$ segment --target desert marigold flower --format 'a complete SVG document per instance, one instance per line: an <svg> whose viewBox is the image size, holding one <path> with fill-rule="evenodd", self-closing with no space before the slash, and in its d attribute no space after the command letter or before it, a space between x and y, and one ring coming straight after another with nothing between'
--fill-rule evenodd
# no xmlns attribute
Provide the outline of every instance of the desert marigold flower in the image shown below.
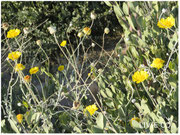
<svg viewBox="0 0 180 135"><path fill-rule="evenodd" d="M8 58L14 61L15 60L16 60L20 57L22 53L17 51L16 52L12 52L8 54Z"/></svg>
<svg viewBox="0 0 180 135"><path fill-rule="evenodd" d="M23 119L23 114L18 114L16 117L19 123L22 123Z"/></svg>
<svg viewBox="0 0 180 135"><path fill-rule="evenodd" d="M147 79L149 75L148 74L147 72L142 70L143 71L139 71L135 72L133 76L132 75L132 80L137 83L143 82L143 81Z"/></svg>
<svg viewBox="0 0 180 135"><path fill-rule="evenodd" d="M91 33L91 29L89 27L85 27L83 30L83 31L86 35L90 35Z"/></svg>
<svg viewBox="0 0 180 135"><path fill-rule="evenodd" d="M59 45L62 46L64 46L62 47L66 46L67 42L66 40L63 40L61 44Z"/></svg>
<svg viewBox="0 0 180 135"><path fill-rule="evenodd" d="M156 58L151 65L151 67L157 68L158 69L162 68L165 61L159 58Z"/></svg>
<svg viewBox="0 0 180 135"><path fill-rule="evenodd" d="M34 67L30 69L29 72L31 74L35 74L39 71L39 67Z"/></svg>
<svg viewBox="0 0 180 135"><path fill-rule="evenodd" d="M132 128L132 123L134 120L138 122L140 122L140 119L137 117L132 118L130 121L129 121Z"/></svg>
<svg viewBox="0 0 180 135"><path fill-rule="evenodd" d="M97 106L95 104L87 106L84 110L84 112L85 114L87 110L90 114L91 115L93 115L95 112L96 111L98 110Z"/></svg>
<svg viewBox="0 0 180 135"><path fill-rule="evenodd" d="M24 77L24 81L28 83L30 82L31 78L29 75L27 75Z"/></svg>
<svg viewBox="0 0 180 135"><path fill-rule="evenodd" d="M18 29L12 29L8 31L7 34L7 38L13 38L19 35L21 31Z"/></svg>
<svg viewBox="0 0 180 135"><path fill-rule="evenodd" d="M170 28L174 26L175 24L175 20L173 16L169 16L171 17L167 17L166 19L163 18L159 21L158 22L157 26L161 28Z"/></svg>
<svg viewBox="0 0 180 135"><path fill-rule="evenodd" d="M64 69L64 65L60 65L58 68L59 71L63 71Z"/></svg>
<svg viewBox="0 0 180 135"><path fill-rule="evenodd" d="M22 64L17 64L15 67L15 71L21 71L25 69L25 66Z"/></svg>

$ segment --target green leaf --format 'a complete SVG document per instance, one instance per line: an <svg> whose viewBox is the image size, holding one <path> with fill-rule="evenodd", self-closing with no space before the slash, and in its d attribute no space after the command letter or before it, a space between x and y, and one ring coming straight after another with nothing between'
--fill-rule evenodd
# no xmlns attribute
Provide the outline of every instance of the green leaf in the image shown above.
<svg viewBox="0 0 180 135"><path fill-rule="evenodd" d="M141 28L146 29L146 23L143 17L144 16L139 16L137 19L137 23Z"/></svg>
<svg viewBox="0 0 180 135"><path fill-rule="evenodd" d="M91 128L93 133L103 133L103 129L100 128L96 126L92 126L92 128Z"/></svg>
<svg viewBox="0 0 180 135"><path fill-rule="evenodd" d="M138 130L138 131L142 129L142 125L138 122L135 120L133 120L132 123L132 127L137 130Z"/></svg>
<svg viewBox="0 0 180 135"><path fill-rule="evenodd" d="M155 125L151 124L149 129L150 129L151 134L154 130L154 126Z"/></svg>
<svg viewBox="0 0 180 135"><path fill-rule="evenodd" d="M107 98L107 96L101 88L100 93L104 98Z"/></svg>
<svg viewBox="0 0 180 135"><path fill-rule="evenodd" d="M126 14L124 15L129 15L129 10L127 5L124 1L123 6L123 12Z"/></svg>
<svg viewBox="0 0 180 135"><path fill-rule="evenodd" d="M113 5L108 1L104 1L106 5L111 7Z"/></svg>
<svg viewBox="0 0 180 135"><path fill-rule="evenodd" d="M31 123L32 123L34 119L36 121L34 122L38 122L39 119L41 114L40 112L36 112L38 113L34 113L31 118Z"/></svg>
<svg viewBox="0 0 180 135"><path fill-rule="evenodd" d="M5 119L1 120L1 127L4 127L5 125Z"/></svg>
<svg viewBox="0 0 180 135"><path fill-rule="evenodd" d="M127 19L130 26L135 30L135 25L131 17L130 16L126 16Z"/></svg>
<svg viewBox="0 0 180 135"><path fill-rule="evenodd" d="M81 133L81 129L80 129L76 126L72 129L78 133Z"/></svg>
<svg viewBox="0 0 180 135"><path fill-rule="evenodd" d="M23 105L28 109L28 107L29 107L27 102L26 101L22 101Z"/></svg>
<svg viewBox="0 0 180 135"><path fill-rule="evenodd" d="M17 133L20 133L15 123L13 123L15 122L10 119L8 120L10 124L12 129Z"/></svg>
<svg viewBox="0 0 180 135"><path fill-rule="evenodd" d="M110 89L106 88L105 87L106 94L109 95L107 96L112 98L113 96L113 94Z"/></svg>
<svg viewBox="0 0 180 135"><path fill-rule="evenodd" d="M139 58L139 55L135 47L134 46L130 46L129 48L133 56L133 57L138 58Z"/></svg>
<svg viewBox="0 0 180 135"><path fill-rule="evenodd" d="M156 11L157 13L158 11L158 2L156 1L152 1L152 6Z"/></svg>
<svg viewBox="0 0 180 135"><path fill-rule="evenodd" d="M98 115L96 119L97 126L102 129L104 129L104 128L106 124L106 120L103 115L102 113L98 113Z"/></svg>
<svg viewBox="0 0 180 135"><path fill-rule="evenodd" d="M175 124L176 123L172 123L171 128L171 133L177 133L177 128Z"/></svg>
<svg viewBox="0 0 180 135"><path fill-rule="evenodd" d="M114 85L111 85L111 90L115 93L116 93Z"/></svg>

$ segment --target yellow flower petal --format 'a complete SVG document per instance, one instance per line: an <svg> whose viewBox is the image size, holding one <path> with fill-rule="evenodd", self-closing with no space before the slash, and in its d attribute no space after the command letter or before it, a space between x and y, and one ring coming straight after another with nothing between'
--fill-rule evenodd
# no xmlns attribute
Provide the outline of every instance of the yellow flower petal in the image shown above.
<svg viewBox="0 0 180 135"><path fill-rule="evenodd" d="M62 47L66 46L67 42L66 40L63 40L61 44L59 45L62 46L64 46Z"/></svg>
<svg viewBox="0 0 180 135"><path fill-rule="evenodd" d="M7 33L7 38L13 38L19 35L21 31L18 29L11 29L13 30L9 30Z"/></svg>
<svg viewBox="0 0 180 135"><path fill-rule="evenodd" d="M147 79L149 75L148 74L146 71L140 70L142 71L139 71L135 72L133 76L132 75L132 80L137 83L143 82L143 81Z"/></svg>
<svg viewBox="0 0 180 135"><path fill-rule="evenodd" d="M15 71L21 71L25 69L25 66L22 64L17 64L15 67Z"/></svg>
<svg viewBox="0 0 180 135"><path fill-rule="evenodd" d="M22 123L23 119L23 114L18 114L16 117L19 123Z"/></svg>
<svg viewBox="0 0 180 135"><path fill-rule="evenodd" d="M30 82L31 78L29 75L27 75L24 77L24 81L28 83Z"/></svg>
<svg viewBox="0 0 180 135"><path fill-rule="evenodd" d="M163 18L159 21L158 22L157 26L161 28L170 28L174 26L175 24L175 20L173 16L169 16L171 17L167 17L166 19Z"/></svg>
<svg viewBox="0 0 180 135"><path fill-rule="evenodd" d="M63 71L64 69L64 65L60 65L58 68L59 71Z"/></svg>
<svg viewBox="0 0 180 135"><path fill-rule="evenodd" d="M17 51L16 52L12 52L8 54L8 58L14 61L15 60L16 60L20 57L22 53Z"/></svg>
<svg viewBox="0 0 180 135"><path fill-rule="evenodd" d="M91 33L91 29L89 27L85 27L83 30L83 31L86 35L90 35Z"/></svg>
<svg viewBox="0 0 180 135"><path fill-rule="evenodd" d="M34 67L30 69L29 72L31 74L35 74L39 71L39 67Z"/></svg>
<svg viewBox="0 0 180 135"><path fill-rule="evenodd" d="M165 61L159 58L156 58L151 65L151 67L153 67L159 69L163 67Z"/></svg>
<svg viewBox="0 0 180 135"><path fill-rule="evenodd" d="M95 112L96 111L98 110L97 106L95 104L87 106L84 110L84 112L85 114L87 110L90 114L91 115L93 115Z"/></svg>

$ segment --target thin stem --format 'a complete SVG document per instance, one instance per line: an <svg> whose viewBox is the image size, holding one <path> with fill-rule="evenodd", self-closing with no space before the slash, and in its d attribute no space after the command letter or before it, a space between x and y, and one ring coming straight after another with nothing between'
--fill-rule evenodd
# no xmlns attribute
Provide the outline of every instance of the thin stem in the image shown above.
<svg viewBox="0 0 180 135"><path fill-rule="evenodd" d="M154 106L155 108L156 106L156 105L151 96L149 92L145 86L143 81L142 84L145 90L152 102Z"/></svg>
<svg viewBox="0 0 180 135"><path fill-rule="evenodd" d="M43 101L47 100L46 99L44 91L43 86L40 79L36 73L36 76L40 84L43 96Z"/></svg>

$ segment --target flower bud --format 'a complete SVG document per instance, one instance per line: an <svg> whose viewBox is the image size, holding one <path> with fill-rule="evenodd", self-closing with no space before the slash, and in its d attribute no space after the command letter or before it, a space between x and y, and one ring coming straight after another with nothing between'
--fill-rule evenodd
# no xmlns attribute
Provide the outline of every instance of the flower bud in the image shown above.
<svg viewBox="0 0 180 135"><path fill-rule="evenodd" d="M105 28L104 31L105 34L108 34L110 32L109 28Z"/></svg>
<svg viewBox="0 0 180 135"><path fill-rule="evenodd" d="M163 8L162 11L162 13L165 13L167 10Z"/></svg>
<svg viewBox="0 0 180 135"><path fill-rule="evenodd" d="M19 102L18 104L17 102L17 106L21 107L19 106L23 105Z"/></svg>
<svg viewBox="0 0 180 135"><path fill-rule="evenodd" d="M29 29L30 28L26 27L23 29L24 33L24 34L28 34L29 33Z"/></svg>
<svg viewBox="0 0 180 135"><path fill-rule="evenodd" d="M93 12L92 11L90 16L92 20L96 19L97 17L97 15Z"/></svg>
<svg viewBox="0 0 180 135"><path fill-rule="evenodd" d="M136 99L132 99L132 101L130 102L135 103L136 101Z"/></svg>
<svg viewBox="0 0 180 135"><path fill-rule="evenodd" d="M78 109L80 105L80 102L78 101L74 101L73 104L73 109Z"/></svg>
<svg viewBox="0 0 180 135"><path fill-rule="evenodd" d="M7 30L9 26L10 25L6 22L4 23L2 23L2 28L5 30Z"/></svg>
<svg viewBox="0 0 180 135"><path fill-rule="evenodd" d="M70 22L69 27L71 27L73 25L72 22Z"/></svg>
<svg viewBox="0 0 180 135"><path fill-rule="evenodd" d="M80 38L84 35L83 34L82 32L79 32L77 36Z"/></svg>
<svg viewBox="0 0 180 135"><path fill-rule="evenodd" d="M47 28L49 30L50 34L54 34L56 31L56 27L51 26Z"/></svg>
<svg viewBox="0 0 180 135"><path fill-rule="evenodd" d="M41 46L41 40L37 40L36 43L38 46Z"/></svg>
<svg viewBox="0 0 180 135"><path fill-rule="evenodd" d="M94 47L95 47L95 43L92 43L91 46Z"/></svg>

